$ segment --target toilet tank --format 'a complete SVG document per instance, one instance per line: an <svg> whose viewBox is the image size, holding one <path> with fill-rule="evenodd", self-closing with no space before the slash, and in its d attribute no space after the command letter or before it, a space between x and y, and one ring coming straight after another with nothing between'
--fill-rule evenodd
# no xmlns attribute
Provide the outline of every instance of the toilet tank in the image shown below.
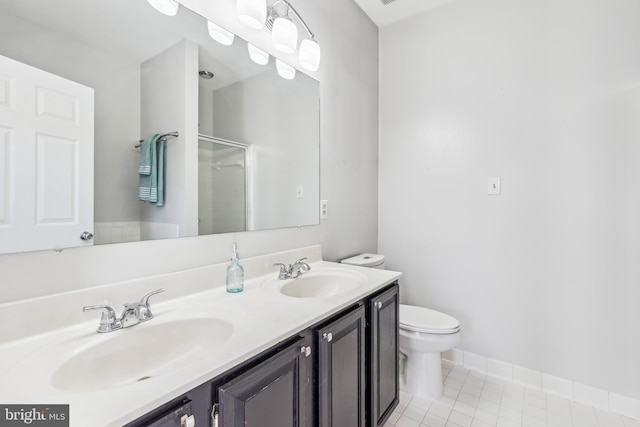
<svg viewBox="0 0 640 427"><path fill-rule="evenodd" d="M366 267L381 269L385 269L385 256L380 254L363 253L343 260L340 262L345 264Z"/></svg>

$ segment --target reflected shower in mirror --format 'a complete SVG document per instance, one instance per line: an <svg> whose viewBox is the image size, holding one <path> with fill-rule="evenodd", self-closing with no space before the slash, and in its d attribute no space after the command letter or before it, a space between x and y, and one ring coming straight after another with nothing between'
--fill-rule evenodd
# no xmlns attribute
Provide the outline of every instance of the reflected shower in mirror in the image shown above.
<svg viewBox="0 0 640 427"><path fill-rule="evenodd" d="M79 2L75 0L3 0L0 4L0 55L91 89L94 93L93 196L83 190L78 198L93 199L93 219L85 230L96 235L93 241L81 240L74 230L71 243L44 241L29 250L111 243L319 224L319 83L299 71L293 80L280 79L275 68L275 58L267 56L267 64L261 65L249 59L248 43L236 36L229 47L212 40L209 21L182 6L176 16L166 16L153 9L146 0L111 0L107 2ZM139 149L134 148L140 139L154 133L162 134L176 131L180 136L166 140L165 206L159 207L137 201ZM207 157L214 163L214 139L245 151L244 167L225 168L225 172L244 174L244 186L232 180L227 185L217 169L199 170ZM0 197L0 218L5 229L12 227L10 220L21 216L21 207L7 204L8 195L21 193L34 177L28 178L26 183L8 179L19 166L10 162L11 156L0 156L0 181L17 183ZM10 140L7 132L0 139L5 151L25 141ZM56 156L49 156L47 166L50 171L69 166L55 163ZM14 239L38 238L42 223L33 235L14 232ZM218 197L233 199L228 213ZM0 254L24 250L10 247L0 249ZM0 90L6 90L9 79L0 80ZM212 79L203 79L199 71L210 72ZM0 128L10 129L11 124L0 123ZM239 211L244 211L244 218L234 218ZM228 222L232 215L237 223ZM0 77L9 73L0 70Z"/></svg>

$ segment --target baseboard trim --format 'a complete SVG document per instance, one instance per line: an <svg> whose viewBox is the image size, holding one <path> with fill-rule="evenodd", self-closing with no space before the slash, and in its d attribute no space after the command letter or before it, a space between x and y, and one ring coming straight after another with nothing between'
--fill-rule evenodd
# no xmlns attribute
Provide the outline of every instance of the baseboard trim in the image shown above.
<svg viewBox="0 0 640 427"><path fill-rule="evenodd" d="M600 409L617 413L640 421L640 400L572 381L491 358L457 349L453 349L442 353L443 358L457 365L479 372L517 383L533 389L539 390Z"/></svg>

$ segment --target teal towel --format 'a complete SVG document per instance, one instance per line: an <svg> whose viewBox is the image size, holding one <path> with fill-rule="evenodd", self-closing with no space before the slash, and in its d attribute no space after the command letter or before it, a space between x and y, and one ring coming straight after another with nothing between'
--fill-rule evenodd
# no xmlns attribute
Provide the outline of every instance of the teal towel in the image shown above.
<svg viewBox="0 0 640 427"><path fill-rule="evenodd" d="M152 148L155 144L160 135L156 134L152 134L143 140L140 149L140 159L138 173L141 175L151 175L152 159Z"/></svg>
<svg viewBox="0 0 640 427"><path fill-rule="evenodd" d="M138 199L159 206L163 206L164 202L164 140L160 138L160 134L154 134L149 136L142 142L140 160L138 172L139 174L139 184Z"/></svg>
<svg viewBox="0 0 640 427"><path fill-rule="evenodd" d="M157 140L157 178L156 182L157 194L157 199L155 203L156 206L164 206L164 159L165 145L166 141L163 139Z"/></svg>

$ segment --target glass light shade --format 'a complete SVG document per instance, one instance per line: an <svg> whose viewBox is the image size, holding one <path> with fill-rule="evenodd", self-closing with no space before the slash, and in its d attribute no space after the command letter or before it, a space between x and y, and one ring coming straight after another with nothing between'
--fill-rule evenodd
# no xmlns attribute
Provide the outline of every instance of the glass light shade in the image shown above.
<svg viewBox="0 0 640 427"><path fill-rule="evenodd" d="M250 28L258 30L262 29L266 19L267 11L266 0L237 0L237 11L239 20Z"/></svg>
<svg viewBox="0 0 640 427"><path fill-rule="evenodd" d="M269 54L266 52L256 47L250 43L247 43L250 59L257 64L262 65L266 65L269 61Z"/></svg>
<svg viewBox="0 0 640 427"><path fill-rule="evenodd" d="M315 40L311 39L306 39L301 42L299 53L299 62L302 67L310 71L317 71L319 67L321 56L321 52L319 44Z"/></svg>
<svg viewBox="0 0 640 427"><path fill-rule="evenodd" d="M208 21L207 25L209 34L214 40L223 45L228 46L232 44L234 40L234 34L221 27L214 23Z"/></svg>
<svg viewBox="0 0 640 427"><path fill-rule="evenodd" d="M297 46L297 26L287 17L277 17L273 23L272 36L272 41L274 48L284 53L290 54L294 52Z"/></svg>
<svg viewBox="0 0 640 427"><path fill-rule="evenodd" d="M148 3L158 11L168 16L175 16L178 11L179 5L176 1L172 0L148 0Z"/></svg>
<svg viewBox="0 0 640 427"><path fill-rule="evenodd" d="M295 78L296 72L295 68L276 58L276 67L278 75L284 79L289 80L291 80Z"/></svg>

